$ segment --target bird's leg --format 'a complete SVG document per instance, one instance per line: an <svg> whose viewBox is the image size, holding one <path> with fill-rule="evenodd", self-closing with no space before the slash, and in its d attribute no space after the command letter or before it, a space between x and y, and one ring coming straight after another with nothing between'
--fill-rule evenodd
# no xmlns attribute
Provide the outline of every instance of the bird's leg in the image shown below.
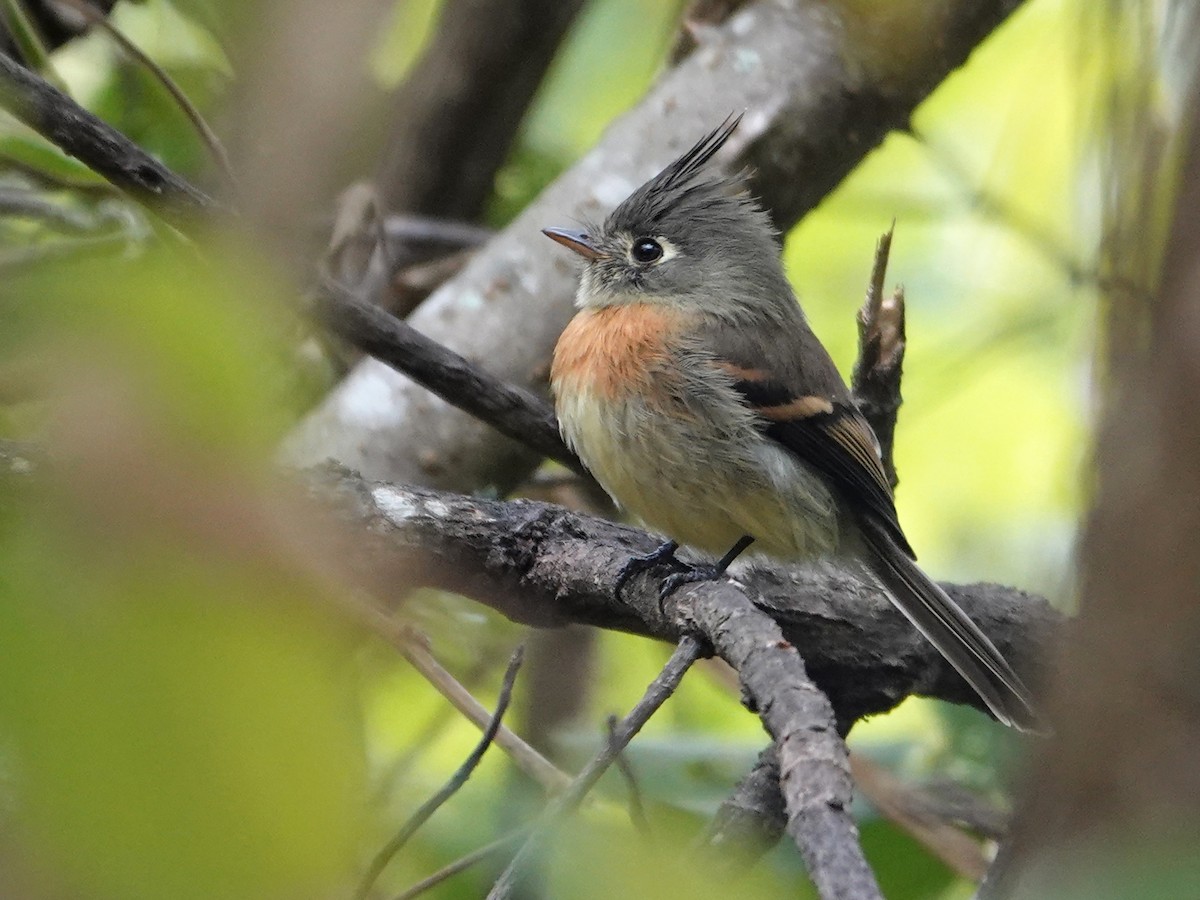
<svg viewBox="0 0 1200 900"><path fill-rule="evenodd" d="M672 574L665 579L660 588L659 598L660 604L664 603L668 596L684 584L714 580L722 576L733 561L754 542L754 538L748 535L742 537L714 564L708 565L690 566L687 571Z"/></svg>
<svg viewBox="0 0 1200 900"><path fill-rule="evenodd" d="M652 568L660 563L668 562L685 565L675 558L675 552L679 546L676 541L668 540L653 551L645 555L631 557L624 565L618 574L615 582L614 595L620 600L623 589L630 578Z"/></svg>

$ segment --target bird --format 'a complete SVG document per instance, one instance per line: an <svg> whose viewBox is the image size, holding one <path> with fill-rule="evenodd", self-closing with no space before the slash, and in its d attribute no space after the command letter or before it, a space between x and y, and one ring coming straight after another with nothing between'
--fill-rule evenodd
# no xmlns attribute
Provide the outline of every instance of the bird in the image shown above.
<svg viewBox="0 0 1200 900"><path fill-rule="evenodd" d="M666 561L683 567L661 583L660 602L686 582L718 578L747 547L779 560L835 559L850 562L867 574L972 687L999 721L1026 731L1044 731L1027 687L989 638L921 568L902 529L875 435L805 315L784 271L779 237L764 209L746 189L744 172L727 176L711 161L740 123L733 115L627 197L599 224L580 229L544 228L543 234L584 258L574 315L555 345L550 384L563 439L620 507L669 538L654 553L631 558L618 575L617 593L633 575ZM687 566L674 558L681 544L720 558L711 564Z"/></svg>

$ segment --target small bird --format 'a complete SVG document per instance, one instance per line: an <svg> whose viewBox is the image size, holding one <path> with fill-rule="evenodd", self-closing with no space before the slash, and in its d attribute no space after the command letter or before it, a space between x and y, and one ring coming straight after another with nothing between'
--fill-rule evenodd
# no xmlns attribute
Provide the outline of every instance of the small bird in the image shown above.
<svg viewBox="0 0 1200 900"><path fill-rule="evenodd" d="M551 379L561 431L567 443L620 506L671 538L652 554L631 559L618 578L618 592L629 577L660 562L673 561L679 542L720 557L716 564L688 567L663 581L662 599L685 582L717 578L751 543L771 557L792 560L834 557L860 562L907 617L965 678L1001 722L1026 730L1042 730L1027 689L988 637L919 566L899 522L877 442L830 357L812 331L784 274L778 237L765 212L745 190L740 177L722 177L707 166L741 120L731 117L623 201L599 227L583 231L547 227L543 233L586 259L575 303L580 309L556 343Z"/></svg>

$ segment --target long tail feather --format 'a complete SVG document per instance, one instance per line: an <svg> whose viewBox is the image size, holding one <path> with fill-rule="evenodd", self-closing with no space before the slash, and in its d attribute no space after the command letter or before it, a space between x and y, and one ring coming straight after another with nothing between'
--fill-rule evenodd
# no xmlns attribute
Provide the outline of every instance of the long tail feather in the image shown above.
<svg viewBox="0 0 1200 900"><path fill-rule="evenodd" d="M998 720L1023 731L1045 733L1047 729L1036 712L1028 690L992 642L940 587L928 577L906 553L900 549L886 530L869 515L859 523L869 552L866 562L898 608L956 669L979 695Z"/></svg>

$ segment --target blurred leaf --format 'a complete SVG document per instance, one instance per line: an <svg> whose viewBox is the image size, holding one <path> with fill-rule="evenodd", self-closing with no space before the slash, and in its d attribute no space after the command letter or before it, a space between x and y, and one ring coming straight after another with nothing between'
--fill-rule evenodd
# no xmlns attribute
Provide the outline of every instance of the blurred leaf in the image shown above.
<svg viewBox="0 0 1200 900"><path fill-rule="evenodd" d="M644 898L687 896L696 900L737 898L815 898L816 894L806 879L795 872L780 872L763 865L738 874L733 881L714 876L702 852L688 851L694 833L658 828L650 838L633 833L629 828L615 828L572 819L554 835L553 845L545 858L544 895L582 900L605 900L615 897Z"/></svg>
<svg viewBox="0 0 1200 900"><path fill-rule="evenodd" d="M876 819L860 825L860 837L867 860L875 872L883 895L891 900L930 900L957 897L967 900L973 891L970 885L959 878L908 834L887 821Z"/></svg>
<svg viewBox="0 0 1200 900"><path fill-rule="evenodd" d="M4 354L33 363L46 385L40 439L49 452L31 488L0 483L0 507L7 510L0 546L0 628L6 651L0 659L0 743L10 769L13 813L8 822L41 893L120 898L325 897L350 877L361 840L364 764L348 632L329 608L331 572L321 557L313 512L298 516L286 484L272 476L274 444L294 417L283 285L245 255L210 246L208 261L164 249L136 261L65 265L19 280L13 287Z"/></svg>
<svg viewBox="0 0 1200 900"><path fill-rule="evenodd" d="M392 4L391 20L381 32L381 37L370 57L370 67L377 81L385 87L393 88L401 82L424 49L437 21L443 0L403 0Z"/></svg>

